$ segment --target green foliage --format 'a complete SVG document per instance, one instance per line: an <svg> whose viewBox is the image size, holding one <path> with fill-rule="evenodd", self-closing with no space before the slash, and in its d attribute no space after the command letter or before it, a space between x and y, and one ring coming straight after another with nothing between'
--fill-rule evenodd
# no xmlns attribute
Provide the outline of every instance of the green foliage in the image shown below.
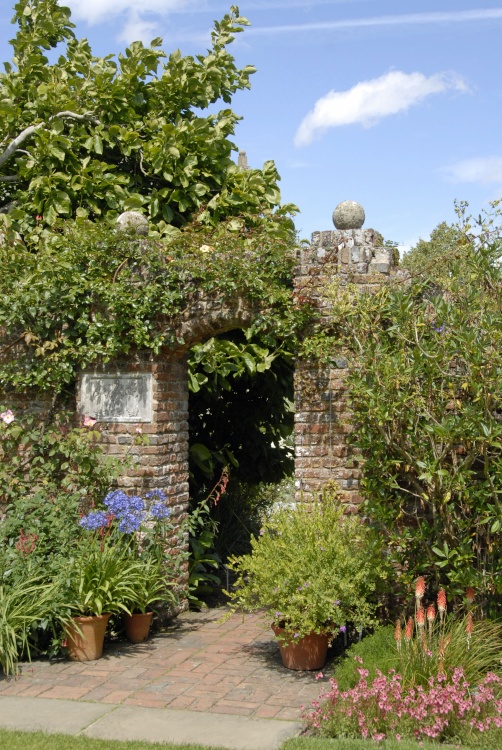
<svg viewBox="0 0 502 750"><path fill-rule="evenodd" d="M502 271L499 260L501 250L500 239L493 241L491 230L477 237L463 235L471 247L459 274L452 272L447 294L421 278L404 285L400 282L386 284L376 294L353 297L351 289L333 288L334 326L309 342L310 350L329 358L343 352L352 364L349 380L351 404L354 416L353 442L364 458L363 492L366 498L366 512L378 526L387 543L390 557L402 574L396 592L405 590L419 574L431 571L436 583L446 585L457 596L469 585L480 591L484 609L496 613L502 590L502 521L500 497L502 492L502 424L499 417L502 407Z"/></svg>
<svg viewBox="0 0 502 750"><path fill-rule="evenodd" d="M261 482L277 482L293 471L293 450L289 441L293 428L293 336L284 327L283 333L273 331L254 336L252 330L234 332L193 347L190 355L191 389L189 405L189 415L191 450L192 494L196 497L207 494L207 484L212 482L220 465L231 465L232 476L251 485Z"/></svg>
<svg viewBox="0 0 502 750"><path fill-rule="evenodd" d="M40 621L54 616L55 602L57 595L55 583L48 583L38 575L31 575L27 574L10 583L0 577L0 664L5 676L16 675L18 671L18 660L21 654L30 658L30 630Z"/></svg>
<svg viewBox="0 0 502 750"><path fill-rule="evenodd" d="M259 535L263 520L271 511L273 506L284 500L288 501L292 493L292 481L289 476L277 484L260 483L260 484L243 482L232 472L231 480L225 493L221 497L217 505L211 509L211 517L218 525L218 534L215 543L215 550L224 562L231 556L237 556L251 553L251 539Z"/></svg>
<svg viewBox="0 0 502 750"><path fill-rule="evenodd" d="M6 423L0 419L0 500L4 505L6 514L0 526L0 562L4 575L15 577L29 565L32 570L42 571L48 581L66 562L81 531L77 524L81 512L92 504L95 498L103 495L119 474L118 462L104 457L99 442L99 432L93 429L72 427L74 416L63 412L43 420L32 413L20 416L16 411L12 422Z"/></svg>
<svg viewBox="0 0 502 750"><path fill-rule="evenodd" d="M68 8L60 6L56 0L21 0L15 5L13 22L18 29L11 43L14 55L0 76L0 204L6 212L0 218L34 242L61 218L91 218L113 222L123 210L139 210L148 218L152 234L165 235L194 218L215 225L223 218L250 212L257 217L279 205L278 175L273 162L267 162L262 169L239 170L230 157L235 146L230 139L240 118L227 106L217 111L213 108L219 101L229 106L233 93L249 88L249 79L255 68L248 65L239 70L227 48L248 23L235 5L214 28L208 54L183 57L178 49L168 56L160 48L161 38L154 39L148 47L136 41L118 56L94 57L87 39L76 39ZM45 53L53 48L60 53L55 61Z"/></svg>
<svg viewBox="0 0 502 750"><path fill-rule="evenodd" d="M276 625L284 625L287 637L302 637L312 632L335 632L349 620L362 627L372 622L376 605L375 592L377 584L385 575L385 567L378 539L358 518L344 515L344 509L335 492L325 492L322 502L280 508L264 521L260 535L252 540L252 553L238 558L230 558L228 566L238 574L236 590L229 593L232 611L241 608L250 611L264 609Z"/></svg>
<svg viewBox="0 0 502 750"><path fill-rule="evenodd" d="M398 664L398 655L396 651L394 636L394 630L392 626L380 626L360 641L353 644L344 652L340 660L336 665L333 672L333 677L342 691L348 690L356 685L359 680L359 674L357 670L362 660L369 673L369 679L373 680L377 675L377 670L386 673Z"/></svg>
<svg viewBox="0 0 502 750"><path fill-rule="evenodd" d="M144 579L145 567L135 556L131 555L128 545L98 534L94 534L81 538L67 565L60 572L60 583L72 613L80 616L97 615L122 611L130 613L127 603L135 601L137 591L142 591Z"/></svg>
<svg viewBox="0 0 502 750"><path fill-rule="evenodd" d="M205 230L199 226L190 227L169 242L139 239L87 222L80 224L68 223L33 255L21 245L0 246L0 327L3 347L0 351L0 384L9 384L18 389L34 386L57 391L75 380L78 370L99 359L105 362L134 348L146 348L158 352L161 347L174 347L185 343L176 329L177 316L196 307L200 297L230 302L241 296L257 308L255 332L275 327L286 335L294 325L294 318L288 313L293 260L291 252L292 234L281 219L252 231L231 226L231 222L221 222L215 230ZM208 242L214 248L209 254L201 251Z"/></svg>

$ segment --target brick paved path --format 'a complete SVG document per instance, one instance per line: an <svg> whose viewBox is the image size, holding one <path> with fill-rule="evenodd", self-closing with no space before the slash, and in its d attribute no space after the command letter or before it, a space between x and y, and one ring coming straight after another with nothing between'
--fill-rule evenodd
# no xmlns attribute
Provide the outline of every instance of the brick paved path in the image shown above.
<svg viewBox="0 0 502 750"><path fill-rule="evenodd" d="M284 669L271 629L256 615L234 615L224 623L218 622L226 609L220 608L198 613L183 613L164 631L143 644L136 645L125 643L105 644L104 656L95 662L39 661L23 665L21 677L17 680L7 681L0 676L0 695L37 696L41 698L60 698L118 704L177 709L290 720L297 720L301 713L301 705L310 706L310 701L318 696L321 686L313 673L300 673Z"/></svg>

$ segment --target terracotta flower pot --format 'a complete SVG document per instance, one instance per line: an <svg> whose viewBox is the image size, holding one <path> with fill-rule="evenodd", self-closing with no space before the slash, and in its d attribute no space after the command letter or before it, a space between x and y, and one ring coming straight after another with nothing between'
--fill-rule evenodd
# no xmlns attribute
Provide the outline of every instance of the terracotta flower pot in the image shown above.
<svg viewBox="0 0 502 750"><path fill-rule="evenodd" d="M102 654L105 633L108 621L110 617L110 612L99 616L79 616L72 618L75 625L70 623L66 626L67 648L70 659L78 661L82 661L95 660L100 658Z"/></svg>
<svg viewBox="0 0 502 750"><path fill-rule="evenodd" d="M140 643L147 640L153 615L153 612L149 612L145 613L138 613L130 615L124 614L124 626L127 637L133 643Z"/></svg>
<svg viewBox="0 0 502 750"><path fill-rule="evenodd" d="M326 661L329 642L329 636L324 633L318 634L313 632L301 638L288 640L278 640L278 643L283 664L286 668L299 671L314 670L321 669L324 665ZM285 629L273 625L272 628L276 636L280 636L285 633Z"/></svg>

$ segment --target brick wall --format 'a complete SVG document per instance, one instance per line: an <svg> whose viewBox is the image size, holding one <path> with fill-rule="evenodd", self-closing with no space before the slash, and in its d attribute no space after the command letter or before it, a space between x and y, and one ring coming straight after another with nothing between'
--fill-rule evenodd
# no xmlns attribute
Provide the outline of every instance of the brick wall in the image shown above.
<svg viewBox="0 0 502 750"><path fill-rule="evenodd" d="M347 438L352 429L346 384L347 364L342 356L328 366L323 366L312 360L297 361L295 372L295 484L297 501L308 501L318 497L323 486L329 480L335 480L341 488L349 507L355 510L361 501L359 490L361 459L348 443ZM295 284L296 299L315 307L322 319L329 321L331 311L329 298L325 294L326 288L336 279L342 285L353 284L358 291L370 291L397 273L393 248L382 247L382 235L371 229L351 229L313 233L310 246L300 249Z"/></svg>

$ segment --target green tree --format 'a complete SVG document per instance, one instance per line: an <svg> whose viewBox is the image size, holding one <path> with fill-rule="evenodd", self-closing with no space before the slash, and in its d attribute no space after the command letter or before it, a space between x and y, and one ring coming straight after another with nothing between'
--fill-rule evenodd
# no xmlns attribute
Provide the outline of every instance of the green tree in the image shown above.
<svg viewBox="0 0 502 750"><path fill-rule="evenodd" d="M254 214L255 220L279 206L278 174L273 162L266 162L263 169L240 170L230 158L235 146L230 139L240 118L227 106L214 113L213 106L220 101L229 106L233 93L248 88L253 66L238 69L227 47L248 22L235 5L213 29L211 49L204 55L182 57L178 49L167 56L160 48L161 38L154 39L149 47L135 41L119 56L94 57L87 39L76 39L69 9L58 4L57 0L20 0L15 4L13 21L18 30L11 42L14 54L12 63L4 63L5 73L0 74L0 221L34 240L60 217L102 219L112 223L123 210L140 210L149 220L151 234L164 235L194 219L215 225L223 217Z"/></svg>
<svg viewBox="0 0 502 750"><path fill-rule="evenodd" d="M480 592L478 600L494 614L499 606L502 589L502 421L502 270L499 260L502 248L498 229L482 223L481 231L473 235L470 222L458 232L459 245L468 249L447 274L447 290L442 289L434 272L431 279L422 274L405 285L400 281L385 283L377 293L358 295L340 287L333 289L334 327L306 345L331 357L336 350L353 360L349 381L354 427L352 439L364 458L363 489L368 517L384 535L404 591L417 575L427 575L459 596L468 585ZM433 239L452 233L441 225Z"/></svg>

